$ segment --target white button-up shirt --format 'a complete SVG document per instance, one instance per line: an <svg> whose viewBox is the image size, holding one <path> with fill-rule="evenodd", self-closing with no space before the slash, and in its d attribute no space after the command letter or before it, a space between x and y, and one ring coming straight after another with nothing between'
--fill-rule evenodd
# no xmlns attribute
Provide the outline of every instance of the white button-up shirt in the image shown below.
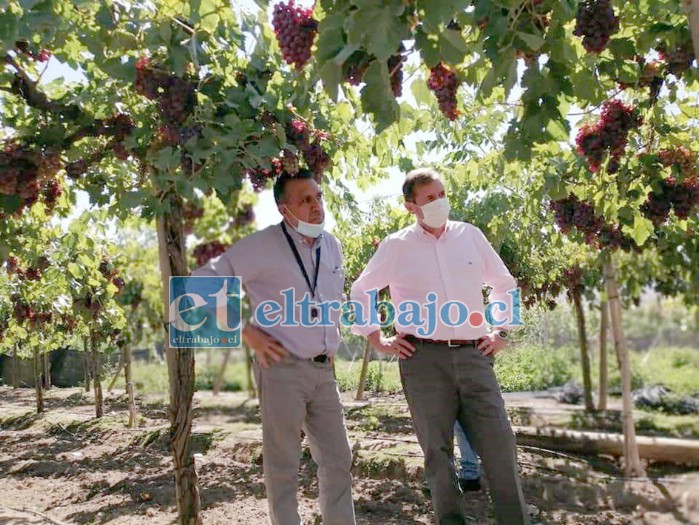
<svg viewBox="0 0 699 525"><path fill-rule="evenodd" d="M395 329L399 332L438 340L461 339L476 339L488 333L488 326L485 321L478 323L479 318L484 321L486 307L483 294L484 285L492 288L489 297L490 302L501 301L510 306L508 312L501 312L498 308L492 307L493 317L499 321L507 317L513 321L512 301L513 295L507 293L516 289L516 282L483 233L473 224L448 220L445 230L438 239L417 223L390 235L384 239L360 276L352 286L351 295L352 300L361 303L365 319L369 320L369 308L375 309L375 305L370 305L370 297L367 292L389 287L392 302L396 309ZM459 310L453 305L447 308L451 313L447 323L442 322L436 315L434 332L429 335L424 334L427 323L420 331L414 320L399 315L399 305L405 301L417 301L421 306L427 304L429 293L436 303L436 313L440 311L442 305L450 301L458 301L466 305L473 324L466 322L458 326L449 326L459 321ZM379 329L380 324L368 322L365 326L354 325L351 332L360 335L367 335ZM427 319L426 307L422 307L423 319ZM512 328L508 322L502 328ZM408 320L408 324L400 322Z"/></svg>
<svg viewBox="0 0 699 525"><path fill-rule="evenodd" d="M279 223L251 234L232 245L224 253L193 272L191 276L239 276L243 287L249 298L253 313L263 301L277 301L282 307L281 316L288 314L285 298L280 292L285 289L294 288L297 301L310 291ZM317 248L321 246L321 253L315 302L342 300L344 281L343 262L340 243L332 234L325 232L309 246L301 235L292 228L286 228L296 246L309 278L313 282ZM279 324L261 329L276 339L292 354L301 358L311 358L323 353L331 356L337 353L340 341L339 327L340 309L333 309L328 312L332 326L285 326ZM295 306L295 319L298 323L302 319L300 307ZM254 318L251 323L256 324Z"/></svg>

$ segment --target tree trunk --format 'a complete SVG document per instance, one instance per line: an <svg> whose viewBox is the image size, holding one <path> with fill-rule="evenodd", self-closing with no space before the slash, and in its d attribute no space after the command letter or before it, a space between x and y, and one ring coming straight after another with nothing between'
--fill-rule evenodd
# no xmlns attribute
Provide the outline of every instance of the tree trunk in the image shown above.
<svg viewBox="0 0 699 525"><path fill-rule="evenodd" d="M91 361L89 345L87 335L83 339L83 366L84 378L85 392L90 392L91 376Z"/></svg>
<svg viewBox="0 0 699 525"><path fill-rule="evenodd" d="M257 386L255 382L253 371L253 361L250 348L246 344L245 348L246 364L246 369L247 383L249 395L250 399L257 399Z"/></svg>
<svg viewBox="0 0 699 525"><path fill-rule="evenodd" d="M582 371L584 391L584 399L586 410L591 412L595 410L592 393L591 368L586 326L585 312L580 291L572 286L571 293L575 309L578 328L579 342L581 357Z"/></svg>
<svg viewBox="0 0 699 525"><path fill-rule="evenodd" d="M50 390L52 386L51 377L51 371L50 356L48 351L43 354L43 385L45 390Z"/></svg>
<svg viewBox="0 0 699 525"><path fill-rule="evenodd" d="M689 25L692 38L694 55L698 61L699 59L699 0L684 0L684 5L688 13Z"/></svg>
<svg viewBox="0 0 699 525"><path fill-rule="evenodd" d="M34 350L34 366L36 402L37 413L42 413L45 409L43 393L43 365L41 356L38 350Z"/></svg>
<svg viewBox="0 0 699 525"><path fill-rule="evenodd" d="M213 385L213 395L216 396L220 393L221 384L222 384L225 372L232 352L232 348L227 348L224 357L222 364Z"/></svg>
<svg viewBox="0 0 699 525"><path fill-rule="evenodd" d="M123 359L125 378L126 390L128 401L128 410L129 416L128 427L133 428L136 424L136 418L137 414L136 409L134 388L132 378L132 353L130 345L126 345L124 349L124 354Z"/></svg>
<svg viewBox="0 0 699 525"><path fill-rule="evenodd" d="M96 418L101 418L103 415L104 408L102 386L102 366L101 357L97 347L97 333L92 330L90 335L91 349L92 374L94 391L95 410Z"/></svg>
<svg viewBox="0 0 699 525"><path fill-rule="evenodd" d="M161 201L170 207L157 221L163 301L163 320L166 331L165 344L168 366L170 386L170 446L172 451L175 470L175 486L179 525L202 525L201 507L196 468L191 448L192 404L194 389L194 351L190 348L170 349L167 331L167 323L169 319L169 276L184 276L188 274L181 214L181 203L175 194L167 193L161 196Z"/></svg>
<svg viewBox="0 0 699 525"><path fill-rule="evenodd" d="M533 446L549 450L556 450L580 454L610 455L618 457L625 455L624 437L616 433L579 431L574 430L533 427L518 427L513 427L518 445ZM699 441L694 439L680 439L643 436L638 436L639 455L645 459L666 463L672 463L699 467Z"/></svg>
<svg viewBox="0 0 699 525"><path fill-rule="evenodd" d="M356 396L356 400L363 400L364 392L370 359L371 359L372 350L369 341L367 340L364 352L363 361L361 370L359 380Z"/></svg>
<svg viewBox="0 0 699 525"><path fill-rule="evenodd" d="M633 403L631 389L631 374L628 350L622 324L622 310L612 257L610 253L604 253L604 274L607 296L609 303L614 342L621 364L621 375L623 406L622 416L623 420L624 444L625 471L626 477L644 476L645 473L640 461L633 416Z"/></svg>
<svg viewBox="0 0 699 525"><path fill-rule="evenodd" d="M608 333L609 316L608 309L608 305L606 301L602 301L600 307L600 323L599 346L599 389L598 410L607 410L608 381L607 345Z"/></svg>
<svg viewBox="0 0 699 525"><path fill-rule="evenodd" d="M13 352L11 368L11 383L14 389L18 389L18 346L16 343L13 347Z"/></svg>

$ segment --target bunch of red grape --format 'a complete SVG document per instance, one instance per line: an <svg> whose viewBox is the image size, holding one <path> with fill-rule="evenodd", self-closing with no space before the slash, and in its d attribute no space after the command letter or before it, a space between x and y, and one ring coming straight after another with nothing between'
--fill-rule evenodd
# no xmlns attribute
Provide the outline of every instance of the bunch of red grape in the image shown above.
<svg viewBox="0 0 699 525"><path fill-rule="evenodd" d="M662 61L666 62L668 71L677 77L682 76L684 72L690 69L693 61L695 57L691 41L687 41L671 51L666 44L659 44L656 48Z"/></svg>
<svg viewBox="0 0 699 525"><path fill-rule="evenodd" d="M32 323L36 318L36 313L30 304L18 299L15 299L13 303L13 313L14 317L18 323L22 323L24 320L28 320Z"/></svg>
<svg viewBox="0 0 699 525"><path fill-rule="evenodd" d="M619 20L614 11L611 0L583 0L579 5L576 17L576 26L574 32L575 36L583 36L583 46L588 52L601 53L607 46L611 36L619 30Z"/></svg>
<svg viewBox="0 0 699 525"><path fill-rule="evenodd" d="M298 156L294 153L287 149L282 151L282 155L281 159L283 171L292 175L297 174L300 168Z"/></svg>
<svg viewBox="0 0 699 525"><path fill-rule="evenodd" d="M234 218L233 223L235 227L244 227L254 222L255 218L255 215L252 204L245 204L243 208L236 214Z"/></svg>
<svg viewBox="0 0 699 525"><path fill-rule="evenodd" d="M690 178L680 182L673 177L667 177L654 184L654 189L650 192L646 201L641 207L641 212L657 226L663 223L668 219L671 208L679 219L687 219L699 205L699 178Z"/></svg>
<svg viewBox="0 0 699 525"><path fill-rule="evenodd" d="M331 164L331 159L329 155L322 147L318 141L313 141L308 147L304 149L303 153L305 161L308 167L316 176L316 180L318 180L322 174Z"/></svg>
<svg viewBox="0 0 699 525"><path fill-rule="evenodd" d="M39 62L47 62L53 54L49 50L45 49L41 49L38 53L31 49L28 42L24 41L16 41L15 44L16 49L22 53L30 58Z"/></svg>
<svg viewBox="0 0 699 525"><path fill-rule="evenodd" d="M191 234L193 230L194 222L198 219L202 217L204 213L204 209L197 202L187 201L184 205L182 211L182 217L184 224L184 229L186 234Z"/></svg>
<svg viewBox="0 0 699 525"><path fill-rule="evenodd" d="M286 134L287 140L301 150L308 145L310 138L310 129L305 121L298 119L292 119L286 128Z"/></svg>
<svg viewBox="0 0 699 525"><path fill-rule="evenodd" d="M447 68L441 63L430 70L430 76L428 82L429 89L433 91L437 98L440 110L446 117L453 121L458 117L459 113L457 109L457 91L459 86L459 82L455 73Z"/></svg>
<svg viewBox="0 0 699 525"><path fill-rule="evenodd" d="M403 71L403 67L404 57L399 50L397 54L390 57L387 62L390 78L391 88L394 96L397 98L402 95ZM400 48L404 49L402 43Z"/></svg>
<svg viewBox="0 0 699 525"><path fill-rule="evenodd" d="M356 51L342 64L343 74L343 79L351 85L356 86L362 82L363 76L370 64L375 58L366 54L362 51Z"/></svg>
<svg viewBox="0 0 699 525"><path fill-rule="evenodd" d="M585 201L582 201L576 196L572 194L565 198L550 202L550 207L554 213L555 222L564 234L568 234L574 227L581 232L585 234L596 234L604 223L603 219L596 215L593 205Z"/></svg>
<svg viewBox="0 0 699 525"><path fill-rule="evenodd" d="M19 197L19 209L14 213L21 213L24 208L33 205L41 195L43 185L48 184L60 168L60 157L53 152L31 149L26 146L11 141L6 143L0 153L0 194Z"/></svg>
<svg viewBox="0 0 699 525"><path fill-rule="evenodd" d="M618 170L619 160L623 154L628 141L628 134L630 130L639 127L642 123L642 119L635 108L629 107L618 100L614 99L603 102L601 117L596 124L586 124L581 127L576 137L576 141L578 153L586 158L590 171L594 173L598 171L608 152L611 157L609 168L609 173L614 173Z"/></svg>
<svg viewBox="0 0 699 525"><path fill-rule="evenodd" d="M193 111L196 103L196 84L192 81L160 70L153 66L147 57L141 57L135 64L136 71L135 90L150 100L157 100L160 112L164 122L177 125L182 124Z"/></svg>
<svg viewBox="0 0 699 525"><path fill-rule="evenodd" d="M274 8L272 23L284 60L289 64L294 66L299 72L311 57L311 48L318 29L318 23L313 17L313 9L306 9L296 6L294 0L290 0L286 4L282 2L278 3Z"/></svg>
<svg viewBox="0 0 699 525"><path fill-rule="evenodd" d="M658 157L662 165L666 167L675 167L682 176L690 178L699 175L696 154L692 151L684 147L681 147L661 149L658 153Z"/></svg>
<svg viewBox="0 0 699 525"><path fill-rule="evenodd" d="M274 178L282 173L283 169L281 160L277 158L273 158L270 162L271 166L269 169L260 167L247 171L246 174L252 185L255 192L260 192L265 188L268 182L274 180Z"/></svg>
<svg viewBox="0 0 699 525"><path fill-rule="evenodd" d="M620 248L626 251L637 248L633 240L623 234L619 226L611 226L605 223L604 219L596 214L592 204L581 200L576 196L572 194L563 199L550 202L550 207L554 213L555 222L564 234L569 234L574 227L582 234L586 244L602 249L608 247L613 249Z"/></svg>
<svg viewBox="0 0 699 525"><path fill-rule="evenodd" d="M583 294L585 287L583 280L583 271L578 265L566 268L563 271L561 279L562 285L565 287L568 298L571 299L575 295Z"/></svg>
<svg viewBox="0 0 699 525"><path fill-rule="evenodd" d="M202 244L196 247L193 251L193 255L195 259L198 267L202 266L210 260L223 254L226 250L226 246L220 242L214 240L213 242Z"/></svg>
<svg viewBox="0 0 699 525"><path fill-rule="evenodd" d="M63 194L63 189L61 183L55 180L50 180L42 187L42 192L44 203L49 213L54 209L59 197Z"/></svg>
<svg viewBox="0 0 699 525"><path fill-rule="evenodd" d="M99 271L107 281L111 282L120 292L124 287L126 282L120 277L118 277L119 273L119 270L108 257L104 257L101 261L99 267Z"/></svg>

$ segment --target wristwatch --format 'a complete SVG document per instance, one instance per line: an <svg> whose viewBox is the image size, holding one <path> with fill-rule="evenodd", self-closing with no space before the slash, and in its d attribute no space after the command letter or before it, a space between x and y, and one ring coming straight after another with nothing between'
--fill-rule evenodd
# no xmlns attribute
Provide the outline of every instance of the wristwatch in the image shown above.
<svg viewBox="0 0 699 525"><path fill-rule="evenodd" d="M507 331L505 330L497 330L494 332L497 337L501 339L506 340L509 338L509 335Z"/></svg>

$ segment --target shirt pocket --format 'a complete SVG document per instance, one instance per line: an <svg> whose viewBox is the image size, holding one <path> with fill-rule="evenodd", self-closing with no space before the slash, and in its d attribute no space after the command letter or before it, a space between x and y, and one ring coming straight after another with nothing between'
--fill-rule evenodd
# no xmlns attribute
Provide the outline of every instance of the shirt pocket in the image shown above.
<svg viewBox="0 0 699 525"><path fill-rule="evenodd" d="M322 292L329 295L323 298L329 300L342 300L344 290L345 276L345 271L340 262L326 261L321 260L321 272L324 272L327 280L323 279L327 284L327 289Z"/></svg>

